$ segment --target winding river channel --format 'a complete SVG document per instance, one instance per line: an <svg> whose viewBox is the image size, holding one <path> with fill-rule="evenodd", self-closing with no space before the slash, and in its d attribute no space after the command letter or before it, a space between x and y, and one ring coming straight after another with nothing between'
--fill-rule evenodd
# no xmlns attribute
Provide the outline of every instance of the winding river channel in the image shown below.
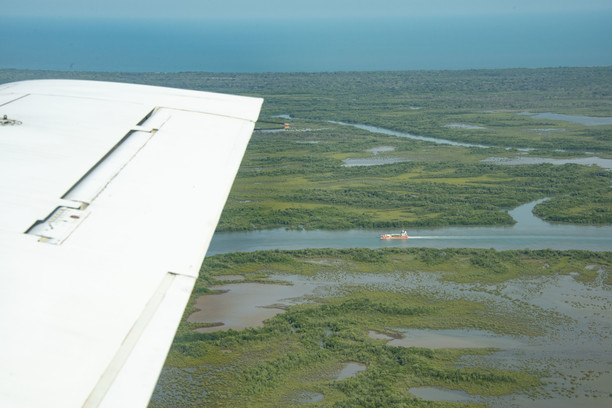
<svg viewBox="0 0 612 408"><path fill-rule="evenodd" d="M398 231L368 230L331 231L316 230L312 231L300 231L279 229L247 232L216 233L210 245L207 255L243 251L251 251L277 249L340 248L424 247L437 248L493 248L499 250L522 249L577 249L597 251L612 251L612 226L583 226L548 223L534 216L531 209L542 200L538 200L518 207L508 212L518 223L508 227L452 227L408 230L409 240L379 240L379 234Z"/></svg>
<svg viewBox="0 0 612 408"><path fill-rule="evenodd" d="M282 285L242 282L244 276L232 275L219 277L221 284L214 287L223 295L201 296L196 303L197 311L187 318L191 322L216 323L210 327L197 330L204 332L262 326L264 321L292 305L303 303L308 296L325 297L334 296L342 286L359 286L369 289L404 293L425 292L437 297L474 300L507 310L523 304L540 313L560 318L563 323L547 323L547 332L537 337L510 336L472 329L439 330L400 328L401 338L392 338L372 330L368 336L387 342L390 346L443 348L494 347L500 350L490 355L466 357L459 363L465 367L485 365L498 368L548 372L538 395L514 394L500 397L471 395L461 391L430 387L417 387L409 390L413 395L426 400L489 404L490 406L513 407L531 406L537 408L589 406L600 408L611 406L612 396L609 392L612 382L610 336L612 325L609 286L603 283L604 270L599 268L597 281L586 283L573 278L578 274L547 276L536 279L516 279L491 286L443 281L437 273L401 272L386 274L358 274L342 273L330 276L323 271L308 277L288 274L274 275L271 279L286 281L292 285ZM507 227L446 227L408 230L409 239L388 241L379 239L379 234L399 231L375 230L323 231L270 230L214 234L207 256L231 252L281 249L330 248L373 248L398 247L525 249L542 249L612 251L612 226L584 226L548 223L534 216L532 210L542 199L518 207L508 212L517 223ZM211 374L204 366L190 372L165 369L153 398L166 398L176 385L174 377L182 379L202 400L207 394L205 388ZM333 381L356 375L368 367L357 362L347 362ZM324 395L305 390L296 394L295 401L300 404L314 403L324 399ZM584 165L596 164L610 170L610 160L595 158L603 162L585 161ZM466 145L426 138L437 143ZM381 132L379 128L366 130Z"/></svg>
<svg viewBox="0 0 612 408"><path fill-rule="evenodd" d="M278 285L232 282L216 287L224 295L199 297L196 306L200 311L189 317L190 321L221 324L201 331L211 331L262 326L264 320L292 305L304 302L305 296L331 297L343 286L359 286L374 290L428 293L435 297L475 300L509 311L518 304L528 305L531 310L562 318L563 323L548 323L547 333L536 337L502 335L491 332L469 329L437 330L404 328L402 338L392 338L376 332L370 332L370 337L387 341L390 346L439 348L494 347L500 351L482 357L466 356L460 364L468 368L472 365L546 373L537 395L515 394L497 397L468 394L462 391L433 387L410 388L410 393L425 400L486 404L490 406L547 408L588 406L598 408L609 407L612 397L609 391L612 382L610 337L612 323L609 286L603 283L604 269L599 269L600 276L594 282L584 283L574 279L575 274L543 277L536 279L516 279L488 287L478 283L455 283L441 280L436 273L402 272L387 274L358 274L342 273L331 276L323 271L311 277L286 274L271 276L271 279L288 281L291 285ZM274 249L379 247L427 247L442 248L455 247L509 249L577 249L608 251L612 249L612 226L579 226L546 223L533 215L532 210L542 199L518 207L508 213L518 222L512 227L460 227L410 230L411 239L392 241L380 240L378 234L384 231L291 231L279 230L215 234L207 255L239 251ZM325 397L321 394L299 396L301 403L320 401ZM227 281L235 277L220 277Z"/></svg>
<svg viewBox="0 0 612 408"><path fill-rule="evenodd" d="M445 248L491 248L499 250L524 249L554 249L563 250L576 249L596 251L612 251L612 226L585 226L548 223L534 216L532 210L542 199L518 207L508 212L517 222L511 227L451 227L408 230L410 240L379 240L380 233L396 233L400 231L366 230L332 231L317 230L313 231L302 231L278 229L246 232L215 233L206 256L229 252L279 249L332 248L428 247L440 249ZM595 157L568 159L554 159L520 156L513 159L492 157L485 160L502 165L535 164L544 162L559 165L567 163L573 163L585 165L596 165L612 171L612 160ZM350 126L376 133L403 137L440 144L468 147L486 148L490 146L457 142L415 135L367 125L330 121L336 125ZM521 114L548 119L578 123L588 126L595 126L612 123L612 117L596 117L564 115L548 113L535 114L526 112ZM379 159L369 163L355 165L369 165L382 164ZM391 157L389 162L402 161ZM394 149L385 146L385 151Z"/></svg>

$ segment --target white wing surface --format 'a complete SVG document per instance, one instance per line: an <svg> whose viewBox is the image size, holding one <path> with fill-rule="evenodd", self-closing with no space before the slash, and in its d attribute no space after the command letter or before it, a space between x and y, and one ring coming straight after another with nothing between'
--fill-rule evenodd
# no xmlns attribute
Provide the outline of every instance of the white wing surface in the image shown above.
<svg viewBox="0 0 612 408"><path fill-rule="evenodd" d="M154 387L261 108L262 99L138 85L86 81L48 80L0 84L0 407L131 407L146 406Z"/></svg>

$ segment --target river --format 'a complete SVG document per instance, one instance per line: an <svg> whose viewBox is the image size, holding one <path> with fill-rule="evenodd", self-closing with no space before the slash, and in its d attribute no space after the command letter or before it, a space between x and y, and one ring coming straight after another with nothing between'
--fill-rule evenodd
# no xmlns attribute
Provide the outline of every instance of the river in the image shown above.
<svg viewBox="0 0 612 408"><path fill-rule="evenodd" d="M480 403L507 407L530 406L538 408L583 406L609 407L610 316L608 312L610 301L609 286L604 284L601 275L596 282L587 283L577 280L571 275L546 276L535 279L516 279L491 287L468 283L455 283L441 280L439 274L415 272L334 275L333 281L323 271L312 276L272 275L271 279L288 281L293 285L277 285L246 282L226 282L243 278L239 276L219 277L225 284L215 287L224 295L200 296L196 304L199 311L189 316L190 321L219 324L213 327L198 330L203 332L261 326L265 320L294 304L303 303L305 295L333 296L337 287L365 286L369 289L397 291L404 293L414 290L440 296L474 300L498 305L502 310L510 310L519 304L567 318L564 323L553 327L545 334L537 337L511 336L468 328L448 330L416 329L412 327L399 328L403 335L401 339L387 338L391 346L447 348L460 347L496 347L500 350L490 355L464 357L459 364L536 372L544 369L549 373L535 397L518 393L502 396L471 395L461 391L430 387L410 388L410 393L426 400ZM279 229L247 232L215 233L206 256L237 251L272 250L270 249L421 247L444 248L544 249L610 251L612 247L612 226L584 226L548 223L534 216L532 211L541 199L508 211L517 224L507 227L448 227L409 230L410 240L380 240L379 234L396 231L381 230L317 231L300 231ZM206 388L215 372L206 365L192 371L165 368L153 398L169 398L170 392L181 400L186 395L207 396ZM296 391L293 399L296 404L324 401L325 395L304 389ZM345 362L349 376L368 368L355 362ZM384 340L384 335L371 331L369 336ZM186 390L176 392L177 384ZM336 379L346 374L342 370Z"/></svg>
<svg viewBox="0 0 612 408"><path fill-rule="evenodd" d="M420 136L408 133L396 131L391 130L374 126L359 124L341 122L333 121L328 121L331 123L347 126L350 126L375 133L378 133L395 136L408 138L410 139L431 142L439 144L443 144L455 146L470 147L487 148L492 147L478 144L462 143L444 139Z"/></svg>
<svg viewBox="0 0 612 408"><path fill-rule="evenodd" d="M546 222L534 216L532 210L542 199L518 207L508 212L518 223L509 227L462 227L422 228L409 230L410 240L379 240L379 234L400 231L375 230L323 231L325 230L305 231L278 229L246 232L216 233L210 245L207 255L240 251L249 251L279 249L336 248L426 247L435 248L493 248L499 250L524 249L554 249L563 250L576 249L598 251L612 251L612 226L571 225ZM597 157L562 159L519 157L513 158L501 158L493 157L483 160L503 165L550 163L557 165L571 163L586 165L597 165L608 170L612 170L612 160ZM331 123L359 128L373 132L456 146L487 148L490 146L457 142L441 139L420 136L367 125L330 121ZM612 118L596 118L583 116L560 115L549 113L540 114L522 113L528 115L558 120L571 121L588 125L607 124ZM363 159L346 159L345 166L373 165L401 161L401 158L388 157L384 158L375 157ZM394 147L384 146L382 151L391 151ZM375 154L379 151L371 151Z"/></svg>
<svg viewBox="0 0 612 408"><path fill-rule="evenodd" d="M247 232L215 233L206 256L222 253L276 249L341 248L427 247L434 248L493 248L499 250L524 249L556 249L561 250L576 249L598 251L612 251L612 226L585 226L548 223L534 216L532 212L533 207L543 200L539 200L518 207L508 212L518 223L509 227L450 227L408 230L410 240L379 240L379 234L400 231L375 230L325 231L321 230L309 231L300 231L279 229Z"/></svg>

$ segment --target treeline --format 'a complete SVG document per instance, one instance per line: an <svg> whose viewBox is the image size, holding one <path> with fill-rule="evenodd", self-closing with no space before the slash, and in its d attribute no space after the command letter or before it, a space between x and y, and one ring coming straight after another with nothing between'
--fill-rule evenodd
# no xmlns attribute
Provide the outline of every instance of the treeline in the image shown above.
<svg viewBox="0 0 612 408"><path fill-rule="evenodd" d="M552 95L566 96L580 92L581 96L596 98L609 96L612 89L612 67L560 67L529 69L524 68L502 69L486 69L427 71L398 71L290 73L229 73L183 72L172 73L148 72L137 73L127 72L50 71L5 69L0 69L0 83L31 79L58 78L90 79L181 87L188 87L192 89L233 90L264 90L276 93L288 92L298 97L314 93L324 95L332 94L348 95L359 93L370 93L376 90L384 90L391 95L401 96L405 93L437 95L450 92L469 97L469 94L491 94L513 91L527 91L546 92Z"/></svg>
<svg viewBox="0 0 612 408"><path fill-rule="evenodd" d="M548 109L552 107L582 111L586 109L593 114L604 111L609 112L608 100L612 94L612 67L563 68L425 71L334 72L326 73L217 73L195 72L169 73L121 73L68 71L0 70L0 83L32 79L55 78L85 79L147 84L191 89L265 96L269 102L263 114L288 114L301 118L328 119L320 114L341 111L350 112L384 111L388 108L415 106L424 108L463 109Z"/></svg>

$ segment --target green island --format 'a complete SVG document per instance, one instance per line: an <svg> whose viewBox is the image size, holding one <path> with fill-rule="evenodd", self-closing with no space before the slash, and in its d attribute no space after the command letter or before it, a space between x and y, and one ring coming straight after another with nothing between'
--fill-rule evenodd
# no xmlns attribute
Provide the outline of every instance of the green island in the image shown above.
<svg viewBox="0 0 612 408"><path fill-rule="evenodd" d="M300 406L345 407L534 406L534 401L575 401L579 405L607 406L612 397L597 381L610 378L609 361L590 361L580 349L565 346L579 343L608 350L612 252L413 248L238 252L207 257L149 406L264 407ZM612 67L443 71L303 73L120 73L0 70L0 83L31 79L62 78L130 82L264 97L264 107L217 229L226 232L274 229L338 230L454 226L513 225L508 209L544 198L533 210L543 220L585 225L612 225L612 171L601 164L612 159L612 125L588 122L612 117ZM256 289L262 286L284 293L283 288L305 289L298 295L285 296L266 308L272 315L251 327L234 329L226 322L196 318L201 301L216 302L231 294L230 288ZM425 332L442 338L440 348L408 340ZM431 388L453 395L447 401L420 395L418 390ZM510 342L518 353L503 354L503 342ZM272 122L290 122L289 130L277 130ZM445 140L441 143L411 138L406 134ZM460 341L464 336L480 346L468 347ZM349 376L338 375L347 367L355 369ZM249 297L239 313L247 313ZM360 125L382 128L374 132Z"/></svg>

